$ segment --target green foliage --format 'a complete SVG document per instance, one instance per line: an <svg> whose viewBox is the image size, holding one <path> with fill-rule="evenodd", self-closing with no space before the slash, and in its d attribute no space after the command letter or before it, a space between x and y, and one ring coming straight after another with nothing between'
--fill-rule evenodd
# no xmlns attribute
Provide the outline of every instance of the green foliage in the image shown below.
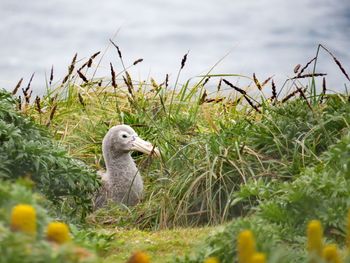
<svg viewBox="0 0 350 263"><path fill-rule="evenodd" d="M307 169L291 183L278 184L274 190L275 194L274 198L263 199L260 206L261 212L261 216L277 223L280 223L293 229L300 235L305 230L300 226L305 226L307 221L317 218L322 221L327 229L338 229L338 231L330 231L337 235L344 224L344 219L350 204L350 187L349 166L343 164L349 162L349 157L350 133L347 133L322 156L323 164ZM276 216L276 214L283 214L283 216Z"/></svg>
<svg viewBox="0 0 350 263"><path fill-rule="evenodd" d="M246 105L236 105L229 96L217 104L202 103L199 96L203 94L203 86L199 83L192 85L187 81L177 93L153 83L151 90L142 83L126 90L121 85L112 90L107 86L95 91L94 86L89 85L78 88L71 83L65 87L61 86L49 93L40 102L41 108L53 108L53 103L58 107L51 122L50 130L62 143L69 146L70 154L83 160L99 170L104 166L101 150L101 143L104 135L111 126L122 123L133 126L140 136L156 144L160 148L162 155L161 160L153 159L136 153L133 154L145 180L145 194L143 203L126 213L120 209L115 223L132 222L141 228L158 228L184 225L217 224L249 212L259 201L256 196L250 194L248 199L240 196L239 189L250 181L261 181L263 185L276 180L290 180L309 166L320 162L318 156L337 140L348 126L350 106L341 95L324 97L325 103L313 105L312 111L304 99L295 99L285 103L278 102L272 105L268 100L262 102L262 114L256 114ZM33 106L29 112L39 123L47 123L51 111L38 113ZM105 220L99 222L110 221L107 208Z"/></svg>
<svg viewBox="0 0 350 263"><path fill-rule="evenodd" d="M323 105L318 105L311 110L307 105L304 100L299 99L280 105L274 107L266 106L266 113L262 115L262 120L257 122L252 123L251 127L247 132L247 144L253 147L266 158L274 159L281 162L275 168L278 172L280 176L291 176L299 173L306 167L319 161L318 156L337 140L342 134L342 130L349 127L350 115L350 105L344 101L339 94L334 96L329 96L327 103Z"/></svg>
<svg viewBox="0 0 350 263"><path fill-rule="evenodd" d="M37 224L39 236L44 236L44 229L50 219L47 210L44 209L43 206L47 205L47 201L40 195L32 192L26 181L19 180L15 183L7 181L0 180L0 222L5 223L9 226L11 210L15 205L20 204L28 204L34 207L36 211L38 221Z"/></svg>
<svg viewBox="0 0 350 263"><path fill-rule="evenodd" d="M45 229L50 219L48 211L42 206L47 204L41 195L33 193L29 187L27 182L20 180L16 183L7 181L0 180L0 254L1 252L0 263L6 263L10 262L16 263L29 262L42 263L46 262L53 263L65 262L69 263L82 262L97 262L93 256L85 260L77 251L77 247L73 244L67 244L60 246L56 246L45 240ZM26 204L31 205L35 209L37 217L36 223L38 230L36 237L31 236L21 232L15 232L10 229L10 221L11 209L18 204Z"/></svg>
<svg viewBox="0 0 350 263"><path fill-rule="evenodd" d="M100 230L99 231L92 229L86 228L78 229L75 225L71 225L70 228L72 233L74 237L74 242L81 245L94 251L100 255L103 255L110 249L115 238L115 233L112 232L112 233Z"/></svg>
<svg viewBox="0 0 350 263"><path fill-rule="evenodd" d="M206 75L193 85L190 80L178 86L181 68L175 82L174 91L168 85L168 78L161 86L151 79L151 86L144 82L137 84L131 78L123 63L124 71L115 74L112 69L112 88L108 82L105 87L99 80L86 78L93 58L90 58L83 73L74 74L75 58L65 81L32 105L26 105L25 112L38 123L47 125L51 134L69 149L69 155L50 140L45 130L15 110L16 102L5 92L0 93L0 148L0 178L13 180L19 177L28 177L35 181L35 186L63 211L81 209L84 214L90 207L90 197L98 185L95 175L87 167L71 158L73 156L98 169L104 166L101 150L101 142L108 129L114 125L123 123L133 126L140 136L154 143L160 148L162 156L159 160L133 153L145 182L145 194L143 202L135 207L129 208L118 205L111 205L89 216L89 222L95 224L152 229L222 223L228 220L233 220L223 231L208 239L206 245L200 247L197 255L174 259L178 262L202 262L207 256L218 256L222 263L231 262L236 257L235 238L242 229L248 228L253 230L260 250L269 253L269 262L300 262L306 260L304 231L306 222L311 219L320 219L326 228L327 238L343 241L344 215L349 206L349 143L350 104L347 97L340 95L317 95L313 76L311 92L299 90L300 98L293 98L287 102L276 98L266 99L265 95L260 92L261 99L255 100L251 95L248 87L238 88L226 81L222 81L238 92L226 96L220 91L221 79L216 93L211 93L203 87L209 79L234 77L239 75ZM89 229L78 229L72 226L76 241L102 254L111 248L112 235ZM115 78L125 73L125 87ZM301 85L302 81L297 75L290 87L294 88L295 80ZM255 86L265 86L269 80L262 85L254 78ZM248 104L239 102L250 99Z"/></svg>
<svg viewBox="0 0 350 263"><path fill-rule="evenodd" d="M307 222L313 219L319 219L323 224L328 239L344 244L345 222L346 215L350 205L350 179L349 174L350 132L348 128L346 133L341 138L319 157L320 163L303 171L300 175L296 175L293 181L280 182L276 180L266 183L262 180L256 181L252 180L240 190L239 197L243 200L254 196L260 202L255 208L252 216L235 220L222 232L209 239L205 246L201 248L193 262L201 262L206 256L216 256L221 259L223 263L230 262L236 257L235 246L235 238L239 232L245 229L251 229L257 238L257 242L260 246L259 250L267 253L272 263L277 257L277 262L306 262L305 245L305 233ZM181 262L192 262L185 259Z"/></svg>
<svg viewBox="0 0 350 263"><path fill-rule="evenodd" d="M84 259L79 253L77 248L72 244L66 244L59 246L55 246L45 240L40 238L36 239L20 232L13 232L7 228L0 224L0 250L1 254L0 261L2 263L9 263L7 262L16 263L56 263L65 262L69 263L88 262L97 262L96 258L92 257Z"/></svg>
<svg viewBox="0 0 350 263"><path fill-rule="evenodd" d="M20 114L16 110L16 104L9 94L4 91L0 91L0 178L10 180L15 180L22 177L27 177L35 182L35 188L45 195L51 202L63 212L71 214L75 214L80 213L85 214L91 209L91 196L99 185L95 173L81 162L79 162L68 155L64 149L52 141L45 129L35 124L28 118Z"/></svg>

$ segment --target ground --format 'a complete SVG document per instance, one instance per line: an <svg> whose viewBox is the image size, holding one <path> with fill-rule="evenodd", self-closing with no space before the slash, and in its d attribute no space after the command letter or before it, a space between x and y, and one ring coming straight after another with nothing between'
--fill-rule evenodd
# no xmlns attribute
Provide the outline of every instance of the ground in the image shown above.
<svg viewBox="0 0 350 263"><path fill-rule="evenodd" d="M166 262L175 256L182 256L189 253L196 248L199 244L203 242L207 236L216 232L221 228L219 227L203 227L201 228L181 228L169 230L149 231L143 231L134 229L132 230L126 230L118 228L114 230L116 234L114 243L108 252L105 256L104 263L112 263L125 262L130 256L133 251L145 251L150 255L152 263Z"/></svg>

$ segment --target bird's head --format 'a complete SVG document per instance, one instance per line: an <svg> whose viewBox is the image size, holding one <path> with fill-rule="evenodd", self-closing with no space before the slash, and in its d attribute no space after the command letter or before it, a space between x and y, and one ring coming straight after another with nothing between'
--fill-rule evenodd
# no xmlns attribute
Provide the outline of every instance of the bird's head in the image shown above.
<svg viewBox="0 0 350 263"><path fill-rule="evenodd" d="M116 153L124 153L132 151L138 151L150 155L154 155L158 157L160 156L159 150L150 143L140 138L134 130L130 126L126 125L118 125L111 128L107 133L103 140L103 148L107 150L107 149L111 150Z"/></svg>

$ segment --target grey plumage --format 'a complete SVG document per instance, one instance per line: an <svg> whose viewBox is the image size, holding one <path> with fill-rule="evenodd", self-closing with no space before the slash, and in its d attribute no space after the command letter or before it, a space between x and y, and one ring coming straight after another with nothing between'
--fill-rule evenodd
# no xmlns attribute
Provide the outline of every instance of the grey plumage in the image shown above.
<svg viewBox="0 0 350 263"><path fill-rule="evenodd" d="M143 192L143 181L134 161L130 153L132 151L139 151L148 154L153 154L159 156L159 151L149 143L139 138L135 131L129 125L118 125L111 128L104 137L102 144L102 151L106 166L106 173L101 175L103 184L94 201L94 205L95 209L99 208L106 204L108 200L110 200L130 206L136 205L141 200Z"/></svg>

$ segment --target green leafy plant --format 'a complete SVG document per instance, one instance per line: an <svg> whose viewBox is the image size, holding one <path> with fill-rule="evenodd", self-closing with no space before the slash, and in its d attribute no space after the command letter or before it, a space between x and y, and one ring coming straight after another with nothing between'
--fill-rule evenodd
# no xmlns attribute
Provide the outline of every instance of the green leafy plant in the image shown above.
<svg viewBox="0 0 350 263"><path fill-rule="evenodd" d="M0 101L0 178L8 180L14 180L25 177L30 179L35 183L35 188L46 196L60 211L70 215L81 213L84 215L91 209L91 197L99 185L96 174L84 164L74 159L60 146L52 141L49 135L44 128L37 125L27 117L20 114L16 111L16 102L6 91L0 91Z"/></svg>

